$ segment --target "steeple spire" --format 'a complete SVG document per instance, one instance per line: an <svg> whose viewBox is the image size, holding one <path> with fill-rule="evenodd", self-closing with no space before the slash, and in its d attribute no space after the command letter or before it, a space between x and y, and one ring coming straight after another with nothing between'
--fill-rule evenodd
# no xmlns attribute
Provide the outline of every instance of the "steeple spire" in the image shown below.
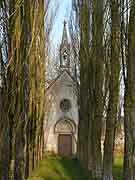
<svg viewBox="0 0 135 180"><path fill-rule="evenodd" d="M69 71L70 65L70 46L68 41L67 28L66 24L67 24L65 20L64 23L63 32L62 39L60 47L60 71L67 70Z"/></svg>
<svg viewBox="0 0 135 180"><path fill-rule="evenodd" d="M68 39L67 34L66 24L67 24L65 20L64 19L63 25L64 23L63 33L62 40L62 44L67 43L68 43Z"/></svg>

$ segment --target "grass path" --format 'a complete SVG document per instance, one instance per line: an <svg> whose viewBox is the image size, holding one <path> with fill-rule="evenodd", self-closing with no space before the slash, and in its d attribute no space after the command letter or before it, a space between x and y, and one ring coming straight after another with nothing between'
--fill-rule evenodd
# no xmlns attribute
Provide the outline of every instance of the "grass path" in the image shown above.
<svg viewBox="0 0 135 180"><path fill-rule="evenodd" d="M32 173L28 180L90 180L89 172L86 169L82 168L81 164L75 159L71 159L57 156L46 155L44 159L39 163L39 165L33 173L32 171ZM123 178L121 176L122 172L122 159L120 156L115 160L114 175L114 180L119 180Z"/></svg>

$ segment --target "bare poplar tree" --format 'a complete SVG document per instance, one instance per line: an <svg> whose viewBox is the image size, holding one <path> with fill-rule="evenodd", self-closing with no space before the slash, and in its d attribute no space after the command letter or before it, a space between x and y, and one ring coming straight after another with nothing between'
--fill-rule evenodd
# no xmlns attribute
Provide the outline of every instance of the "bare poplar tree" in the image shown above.
<svg viewBox="0 0 135 180"><path fill-rule="evenodd" d="M79 130L78 139L78 154L79 158L87 168L88 164L88 130L89 126L88 111L88 95L88 75L89 57L89 0L86 1L78 1L79 11L79 17L80 35L80 49L79 53L80 71L80 100L79 105L80 107L79 112L80 116L79 127L78 132Z"/></svg>
<svg viewBox="0 0 135 180"><path fill-rule="evenodd" d="M111 12L111 48L110 71L109 93L109 99L107 112L106 129L105 140L104 147L104 151L103 170L103 180L112 180L113 178L112 170L113 166L114 145L115 139L115 127L118 114L118 108L119 94L119 90L120 82L119 84L120 70L120 62L119 58L120 54L120 21L119 12L118 1L114 0L113 0L110 2Z"/></svg>
<svg viewBox="0 0 135 180"><path fill-rule="evenodd" d="M126 180L133 180L135 177L135 133L135 47L134 49L135 43L135 32L134 28L135 22L135 1L133 0L131 0L131 5L129 22L128 29L128 38L127 57L126 63L127 67L127 78L125 82L125 95L124 112L125 116L124 119L125 138L125 145L124 160L124 164L123 179Z"/></svg>
<svg viewBox="0 0 135 180"><path fill-rule="evenodd" d="M101 179L102 173L102 164L101 143L101 137L102 127L103 107L103 79L104 81L103 72L104 61L103 50L103 16L104 18L103 5L104 1L103 0L99 1L95 0L91 2L92 10L92 19L91 17L92 23L91 21L92 29L91 38L92 38L90 50L89 77L89 123L91 126L91 128L89 128L89 135L90 133L89 139L89 143L91 140L90 146L92 153L92 174L94 180L94 178L98 179Z"/></svg>

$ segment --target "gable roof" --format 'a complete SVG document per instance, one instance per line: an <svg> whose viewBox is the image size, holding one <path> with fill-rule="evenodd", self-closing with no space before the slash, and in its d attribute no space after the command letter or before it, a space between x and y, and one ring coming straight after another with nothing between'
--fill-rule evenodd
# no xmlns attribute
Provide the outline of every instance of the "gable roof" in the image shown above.
<svg viewBox="0 0 135 180"><path fill-rule="evenodd" d="M72 81L73 81L78 85L77 81L75 79L69 72L70 71L65 70L57 76L46 89L47 91L60 79L64 74L65 73L69 76Z"/></svg>

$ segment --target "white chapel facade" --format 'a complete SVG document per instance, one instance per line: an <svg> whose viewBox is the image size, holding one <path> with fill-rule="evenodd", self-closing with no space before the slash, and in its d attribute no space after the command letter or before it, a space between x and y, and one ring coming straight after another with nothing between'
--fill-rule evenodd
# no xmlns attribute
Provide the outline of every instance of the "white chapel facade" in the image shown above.
<svg viewBox="0 0 135 180"><path fill-rule="evenodd" d="M60 61L59 74L57 78L53 80L53 81L47 89L46 92L46 96L45 117L45 145L46 151L50 151L55 153L58 154L66 156L75 155L77 150L77 146L78 124L78 108L77 83L71 75L70 70L70 45L68 41L67 29L66 28L66 23L64 23L64 26L62 40L60 47Z"/></svg>

